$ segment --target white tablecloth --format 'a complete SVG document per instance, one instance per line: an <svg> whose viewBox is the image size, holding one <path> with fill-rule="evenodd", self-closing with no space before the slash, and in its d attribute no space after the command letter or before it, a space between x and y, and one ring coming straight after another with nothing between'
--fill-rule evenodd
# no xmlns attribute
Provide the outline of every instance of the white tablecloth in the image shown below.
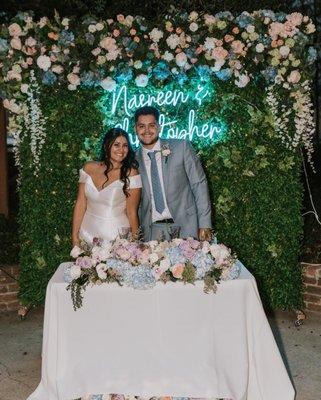
<svg viewBox="0 0 321 400"><path fill-rule="evenodd" d="M263 310L255 281L252 275L243 267L239 279L220 283L216 294L204 294L201 281L194 286L180 283L158 284L154 289L143 291L111 284L87 288L82 308L74 312L69 291L65 291L67 284L63 282L63 263L49 282L46 295L41 380L38 388L27 400L69 400L90 394L118 393L151 397L168 395L181 397L230 398L237 400L293 400L294 392Z"/></svg>

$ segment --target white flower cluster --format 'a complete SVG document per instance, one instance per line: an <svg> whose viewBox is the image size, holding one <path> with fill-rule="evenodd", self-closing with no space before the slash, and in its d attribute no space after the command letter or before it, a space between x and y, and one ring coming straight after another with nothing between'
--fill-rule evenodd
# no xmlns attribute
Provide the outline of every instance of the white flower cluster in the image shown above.
<svg viewBox="0 0 321 400"><path fill-rule="evenodd" d="M306 151L309 163L313 166L312 159L312 155L314 150L313 145L313 138L315 134L314 107L311 98L311 89L309 81L305 81L297 91L291 93L291 95L294 99L294 103L293 108L295 112L295 116L294 120L295 124L295 130L296 130L292 144L295 147L297 147L301 141Z"/></svg>
<svg viewBox="0 0 321 400"><path fill-rule="evenodd" d="M266 91L267 93L266 100L273 118L274 122L275 131L287 148L293 150L302 144L306 151L309 163L313 168L312 155L314 150L313 147L313 139L315 132L314 110L312 101L311 100L311 87L309 81L305 81L296 91L290 93L290 98L294 100L293 106L289 106L282 104L281 106L274 89L275 84L267 87ZM293 112L294 116L295 131L293 137L289 135L290 129L289 125L290 117Z"/></svg>
<svg viewBox="0 0 321 400"><path fill-rule="evenodd" d="M29 88L27 92L27 98L26 102L27 106L27 111L24 115L24 122L26 130L30 133L30 146L33 157L34 167L34 173L37 177L39 171L40 163L40 157L43 145L44 145L46 137L46 131L45 127L47 118L43 116L43 115L39 98L40 91L40 87L38 83L33 70L32 70L30 74L30 83Z"/></svg>

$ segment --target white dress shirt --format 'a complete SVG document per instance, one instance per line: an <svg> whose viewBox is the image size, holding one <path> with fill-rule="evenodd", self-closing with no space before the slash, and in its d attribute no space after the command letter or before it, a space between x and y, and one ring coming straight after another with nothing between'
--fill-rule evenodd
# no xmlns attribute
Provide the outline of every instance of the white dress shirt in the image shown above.
<svg viewBox="0 0 321 400"><path fill-rule="evenodd" d="M149 183L150 187L151 196L152 210L152 221L155 222L161 220L168 219L172 219L172 216L169 210L167 203L165 192L163 176L162 168L161 151L161 144L159 139L152 149L148 149L142 146L142 150L143 158L146 168ZM152 151L156 151L156 162L162 190L165 206L165 208L162 213L156 212L155 204L153 196L153 192L151 178L151 161L147 153Z"/></svg>

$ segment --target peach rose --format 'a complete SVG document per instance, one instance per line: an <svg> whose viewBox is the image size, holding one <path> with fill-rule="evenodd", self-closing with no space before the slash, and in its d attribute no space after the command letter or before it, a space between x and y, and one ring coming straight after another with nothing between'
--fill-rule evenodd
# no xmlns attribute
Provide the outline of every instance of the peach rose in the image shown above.
<svg viewBox="0 0 321 400"><path fill-rule="evenodd" d="M17 37L22 35L22 30L19 24L15 23L14 23L10 25L8 29L9 31L10 36Z"/></svg>
<svg viewBox="0 0 321 400"><path fill-rule="evenodd" d="M173 275L176 279L182 279L182 275L185 267L184 264L179 263L179 264L174 265L171 269L171 271Z"/></svg>
<svg viewBox="0 0 321 400"><path fill-rule="evenodd" d="M54 32L49 32L48 35L49 38L53 40L58 40L59 36L59 34Z"/></svg>
<svg viewBox="0 0 321 400"><path fill-rule="evenodd" d="M37 43L37 42L33 37L29 37L25 42L25 45L31 47L35 46Z"/></svg>
<svg viewBox="0 0 321 400"><path fill-rule="evenodd" d="M21 41L19 37L14 37L10 42L12 48L16 50L21 50L22 44L21 46Z"/></svg>
<svg viewBox="0 0 321 400"><path fill-rule="evenodd" d="M232 33L237 34L239 33L239 28L238 27L234 27L232 30Z"/></svg>
<svg viewBox="0 0 321 400"><path fill-rule="evenodd" d="M297 70L292 70L290 74L287 79L288 82L291 83L295 84L299 82L301 78L301 75L299 71Z"/></svg>
<svg viewBox="0 0 321 400"><path fill-rule="evenodd" d="M212 52L211 54L214 59L219 60L224 60L228 55L228 51L222 47L216 47Z"/></svg>
<svg viewBox="0 0 321 400"><path fill-rule="evenodd" d="M71 85L76 86L80 84L80 79L78 75L73 73L69 73L67 76L67 78Z"/></svg>
<svg viewBox="0 0 321 400"><path fill-rule="evenodd" d="M224 36L225 43L226 42L229 43L227 42L232 42L234 40L234 36L228 34Z"/></svg>
<svg viewBox="0 0 321 400"><path fill-rule="evenodd" d="M231 43L231 47L234 53L237 54L241 54L243 52L244 48L244 43L239 40L235 40L235 41Z"/></svg>

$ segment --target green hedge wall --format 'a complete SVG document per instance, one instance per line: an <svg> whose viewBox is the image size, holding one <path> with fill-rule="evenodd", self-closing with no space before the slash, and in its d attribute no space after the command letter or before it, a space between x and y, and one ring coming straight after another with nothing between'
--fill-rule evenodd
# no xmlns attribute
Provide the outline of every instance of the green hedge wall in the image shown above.
<svg viewBox="0 0 321 400"><path fill-rule="evenodd" d="M230 246L249 270L253 272L258 282L261 295L266 306L272 308L298 308L302 303L301 295L302 283L298 259L302 229L302 222L300 214L302 191L300 179L300 155L287 152L275 136L268 110L264 102L264 93L259 84L244 91L224 83L216 85L216 100L205 109L203 113L212 113L224 119L229 128L230 134L227 140L212 146L201 147L195 143L202 158L209 181L214 211L214 221L215 231L220 241ZM83 162L83 156L89 152L84 143L91 143L93 138L98 138L104 130L102 125L103 117L95 105L100 97L99 91L83 90L72 92L65 89L51 90L44 90L41 99L43 112L47 119L47 139L42 152L40 173L37 179L32 173L30 152L27 133L21 147L22 169L20 193L21 279L21 299L24 304L41 304L44 300L46 284L59 264L68 259L71 246L70 236L73 204L76 196L78 171Z"/></svg>

